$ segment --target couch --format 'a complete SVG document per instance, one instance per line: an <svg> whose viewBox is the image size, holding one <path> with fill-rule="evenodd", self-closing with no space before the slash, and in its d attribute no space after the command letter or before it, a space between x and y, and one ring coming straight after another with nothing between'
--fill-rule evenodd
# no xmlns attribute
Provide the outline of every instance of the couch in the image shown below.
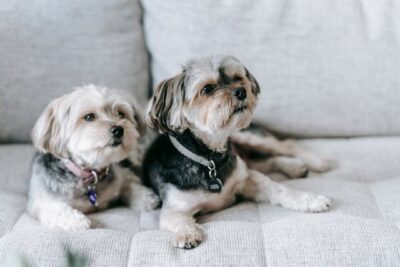
<svg viewBox="0 0 400 267"><path fill-rule="evenodd" d="M0 267L18 254L31 266L64 266L66 248L73 254L86 257L88 266L400 266L400 2L392 0L373 1L365 0L251 0L194 0L190 1L168 0L49 1L0 0ZM233 54L239 58L257 78L262 88L259 105L255 113L255 120L281 136L297 138L301 145L337 163L335 169L323 174L311 173L308 178L283 181L294 187L327 195L334 201L330 212L318 214L292 212L264 203L243 202L220 212L198 217L205 229L206 239L199 247L192 250L175 249L170 242L171 235L158 229L159 210L136 213L122 206L90 215L94 228L80 233L45 229L26 213L30 160L33 153L29 133L40 112L49 101L79 85L93 83L129 91L144 106L155 84L179 71L180 67L189 57L216 54Z"/></svg>

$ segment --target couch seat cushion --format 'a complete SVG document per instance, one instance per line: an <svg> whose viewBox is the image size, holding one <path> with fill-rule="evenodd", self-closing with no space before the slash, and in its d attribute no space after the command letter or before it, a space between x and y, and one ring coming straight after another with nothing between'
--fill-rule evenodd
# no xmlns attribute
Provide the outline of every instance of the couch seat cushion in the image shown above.
<svg viewBox="0 0 400 267"><path fill-rule="evenodd" d="M284 181L293 187L325 194L334 200L332 210L326 213L311 214L288 211L265 203L244 202L219 212L198 217L204 228L206 239L198 248L186 251L173 248L170 241L171 234L158 230L159 210L141 213L136 213L122 206L90 215L95 228L81 232L67 232L45 229L25 212L26 193L28 182L29 159L33 149L28 145L0 146L0 160L0 164L2 188L0 194L0 265L15 254L23 254L28 262L42 266L60 265L64 260L63 246L80 255L86 255L91 266L119 266L166 265L225 266L229 265L242 266L395 266L400 262L400 203L399 199L400 185L400 138L396 137L378 138L326 139L302 140L301 144L338 163L336 169L324 174L311 174L309 178Z"/></svg>

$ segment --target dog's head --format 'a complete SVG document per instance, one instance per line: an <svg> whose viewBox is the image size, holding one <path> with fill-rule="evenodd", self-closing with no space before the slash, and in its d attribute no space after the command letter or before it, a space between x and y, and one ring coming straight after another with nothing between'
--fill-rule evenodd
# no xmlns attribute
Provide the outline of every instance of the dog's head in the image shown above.
<svg viewBox="0 0 400 267"><path fill-rule="evenodd" d="M260 90L257 81L247 69L236 58L229 56L213 56L188 62L179 75L161 82L155 90L148 109L146 118L149 125L160 132L165 133L174 133L181 132L187 129L193 129L210 134L217 134L222 131L231 132L248 126L257 102L257 96Z"/></svg>
<svg viewBox="0 0 400 267"><path fill-rule="evenodd" d="M71 93L56 99L49 103L36 123L32 132L32 138L35 148L44 153L50 153L57 157L64 158L71 158L82 164L95 168L101 168L126 158L129 152L136 146L138 138L144 129L144 125L134 102L129 96L122 92L92 85L88 85L77 89Z"/></svg>

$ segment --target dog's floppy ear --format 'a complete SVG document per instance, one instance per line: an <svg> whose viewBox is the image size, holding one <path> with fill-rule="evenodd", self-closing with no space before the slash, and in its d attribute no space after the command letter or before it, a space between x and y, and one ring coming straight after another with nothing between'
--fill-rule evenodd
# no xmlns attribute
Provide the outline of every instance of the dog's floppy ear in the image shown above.
<svg viewBox="0 0 400 267"><path fill-rule="evenodd" d="M65 157L66 151L64 150L64 146L62 142L61 131L61 118L66 118L67 114L60 114L63 100L63 97L54 100L50 102L40 116L33 129L31 135L34 147L43 153L50 153L57 156L61 157Z"/></svg>
<svg viewBox="0 0 400 267"><path fill-rule="evenodd" d="M249 81L250 81L252 89L253 94L257 96L260 92L260 88L258 83L254 76L249 72L247 68L245 68L246 72L246 76Z"/></svg>
<svg viewBox="0 0 400 267"><path fill-rule="evenodd" d="M150 101L146 116L146 121L151 128L162 133L171 133L182 132L186 127L186 123L182 113L182 109L185 97L185 74L183 73L169 79L162 81L155 90L152 98Z"/></svg>
<svg viewBox="0 0 400 267"><path fill-rule="evenodd" d="M145 134L147 128L145 123L144 120L143 115L138 106L136 103L133 103L132 106L134 114L133 117L136 123L138 132L140 135L141 136Z"/></svg>

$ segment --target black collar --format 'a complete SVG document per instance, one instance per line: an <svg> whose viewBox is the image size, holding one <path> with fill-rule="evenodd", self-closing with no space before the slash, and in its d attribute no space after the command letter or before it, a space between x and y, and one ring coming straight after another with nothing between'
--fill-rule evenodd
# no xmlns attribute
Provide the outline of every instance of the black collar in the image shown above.
<svg viewBox="0 0 400 267"><path fill-rule="evenodd" d="M182 134L173 136L170 140L172 144L179 153L193 161L203 166L203 168L207 168L207 188L210 192L217 193L221 192L223 188L223 182L226 175L232 171L232 163L235 163L235 159L231 147L230 143L228 143L227 150L223 152L217 152L210 149L199 139L192 134L190 131L186 131Z"/></svg>

